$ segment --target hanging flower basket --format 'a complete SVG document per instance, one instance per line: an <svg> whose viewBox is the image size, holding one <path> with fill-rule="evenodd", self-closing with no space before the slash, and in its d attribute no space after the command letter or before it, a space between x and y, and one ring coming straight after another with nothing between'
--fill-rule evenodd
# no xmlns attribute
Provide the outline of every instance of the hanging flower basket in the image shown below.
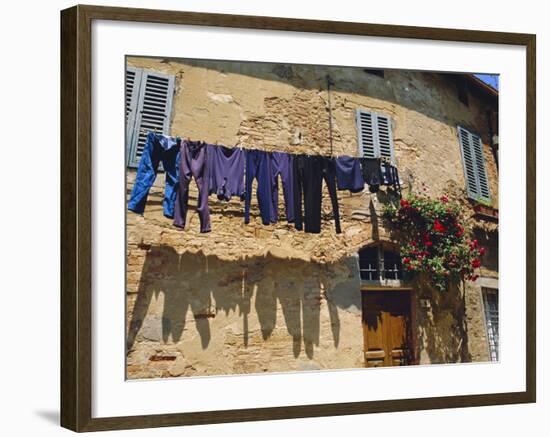
<svg viewBox="0 0 550 437"><path fill-rule="evenodd" d="M435 287L441 291L446 290L450 279L466 279L474 281L478 278L477 272L481 264L481 258L485 252L485 248L479 246L478 241L467 238L460 216L460 207L450 202L445 195L436 200L424 196L413 195L401 200L399 205L386 205L383 212L383 216L388 222L393 235L401 244L401 259L405 270L414 273L425 273Z"/></svg>
<svg viewBox="0 0 550 437"><path fill-rule="evenodd" d="M498 213L498 209L493 208L493 207L482 204L476 204L473 208L476 215L481 218L488 219L486 220L498 221L499 216Z"/></svg>

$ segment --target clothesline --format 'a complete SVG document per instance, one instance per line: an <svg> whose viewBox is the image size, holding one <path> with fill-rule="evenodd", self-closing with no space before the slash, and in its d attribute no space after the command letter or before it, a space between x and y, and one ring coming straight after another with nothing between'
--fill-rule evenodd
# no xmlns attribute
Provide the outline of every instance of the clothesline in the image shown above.
<svg viewBox="0 0 550 437"><path fill-rule="evenodd" d="M219 200L229 201L233 196L239 196L244 203L244 223L249 224L253 182L257 181L256 192L262 223L266 225L278 223L279 177L282 183L287 223L293 223L297 230L312 233L321 233L322 184L327 185L332 206L336 232L341 234L337 190L363 191L367 183L371 192L377 192L381 184L391 186L400 194L400 184L396 166L378 159L344 156L337 158L319 155L295 154L279 151L269 151L257 149L229 148L200 141L182 141L180 137L169 136L150 131L143 149L128 206L129 210L143 214L149 190L153 184L161 161L165 172L165 197L163 201L164 216L172 218L174 226L184 229L188 208L190 180L195 179L199 194L197 202L201 233L210 232L209 196L214 193Z"/></svg>
<svg viewBox="0 0 550 437"><path fill-rule="evenodd" d="M345 154L327 154L302 152L298 152L289 147L289 149L285 148L274 150L261 149L256 147L243 146L241 142L237 142L234 146L230 146L223 144L219 144L217 140L216 142L211 144L221 147L225 147L230 149L235 148L239 148L245 150L255 150L269 152L282 152L297 155L316 156L320 156L338 158L347 156L359 159L363 157L353 155ZM193 141L188 137L180 135L166 135L173 138L180 139L184 139L188 141ZM160 134L155 130L152 131L141 128L139 131L146 135L150 132L157 134ZM381 162L385 162L392 163L387 157L380 157Z"/></svg>

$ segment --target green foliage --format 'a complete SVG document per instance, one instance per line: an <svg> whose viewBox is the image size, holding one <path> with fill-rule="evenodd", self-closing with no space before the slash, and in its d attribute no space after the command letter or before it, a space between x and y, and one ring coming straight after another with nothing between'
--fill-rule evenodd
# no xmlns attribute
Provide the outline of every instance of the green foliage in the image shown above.
<svg viewBox="0 0 550 437"><path fill-rule="evenodd" d="M492 202L488 200L479 198L478 198L474 200L476 201L475 202L481 205L487 206L488 207L492 207Z"/></svg>
<svg viewBox="0 0 550 437"><path fill-rule="evenodd" d="M475 272L480 266L480 258L485 254L485 249L479 246L477 240L471 240L466 237L464 227L461 222L460 209L458 205L450 203L446 195L438 199L432 199L424 196L412 195L406 199L402 199L398 205L386 205L383 212L383 216L389 223L395 238L401 242L401 256L403 265L406 270L412 272L425 272L435 287L442 291L447 289L449 279L466 279L474 281L479 277Z"/></svg>

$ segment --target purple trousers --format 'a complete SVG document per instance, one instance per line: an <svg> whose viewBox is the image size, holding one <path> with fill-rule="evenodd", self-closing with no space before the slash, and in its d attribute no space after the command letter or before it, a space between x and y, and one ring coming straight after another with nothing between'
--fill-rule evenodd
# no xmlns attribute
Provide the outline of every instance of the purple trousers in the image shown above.
<svg viewBox="0 0 550 437"><path fill-rule="evenodd" d="M294 209L293 176L293 156L290 154L282 152L272 152L271 168L272 180L272 198L271 221L274 223L278 221L278 202L279 198L278 183L278 177L281 177L287 222L292 223L294 220Z"/></svg>
<svg viewBox="0 0 550 437"><path fill-rule="evenodd" d="M199 215L200 223L200 232L205 233L211 230L209 210L208 205L209 183L209 169L207 163L207 144L199 141L182 141L180 148L179 175L179 187L175 204L174 221L174 225L181 228L185 227L187 211L188 211L189 187L192 178L195 178L198 189L198 198L197 211Z"/></svg>

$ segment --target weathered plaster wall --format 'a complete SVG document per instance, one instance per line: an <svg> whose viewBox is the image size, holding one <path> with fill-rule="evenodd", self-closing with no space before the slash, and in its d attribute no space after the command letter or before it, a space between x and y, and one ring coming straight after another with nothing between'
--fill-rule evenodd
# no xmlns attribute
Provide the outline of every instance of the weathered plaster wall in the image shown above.
<svg viewBox="0 0 550 437"><path fill-rule="evenodd" d="M261 225L256 201L253 197L250 225L243 224L243 204L236 199L224 204L210 197L212 233L200 234L196 210L197 194L192 182L187 228L180 232L161 212L163 176L159 175L143 216L127 213L128 378L139 378L363 367L363 336L361 323L360 286L355 255L359 249L376 240L389 238L379 219L380 207L392 195L382 190L377 194L338 192L343 234L336 234L328 195L324 189L322 232L318 235L300 233L284 221L268 226ZM354 108L363 107L391 115L394 121L394 135L397 163L406 189L423 190L434 196L446 193L464 203L462 163L455 129L458 123L486 136L475 99L470 97L470 108L460 106L452 87L440 76L423 73L387 72L385 80L357 69L334 68L317 71L306 66L294 67L254 64L155 60L131 57L128 64L177 75L171 134L232 146L237 143L257 148L326 154L330 152L325 76L328 70L335 83L332 97L335 153L357 154ZM420 363L439 363L488 359L480 293L465 290L443 296L420 284L418 294L430 299L432 308L417 308ZM496 166L486 150L492 194L498 199ZM487 273L497 276L495 262L488 262ZM135 174L129 170L127 187L129 194ZM284 216L283 202L280 198L280 215Z"/></svg>

